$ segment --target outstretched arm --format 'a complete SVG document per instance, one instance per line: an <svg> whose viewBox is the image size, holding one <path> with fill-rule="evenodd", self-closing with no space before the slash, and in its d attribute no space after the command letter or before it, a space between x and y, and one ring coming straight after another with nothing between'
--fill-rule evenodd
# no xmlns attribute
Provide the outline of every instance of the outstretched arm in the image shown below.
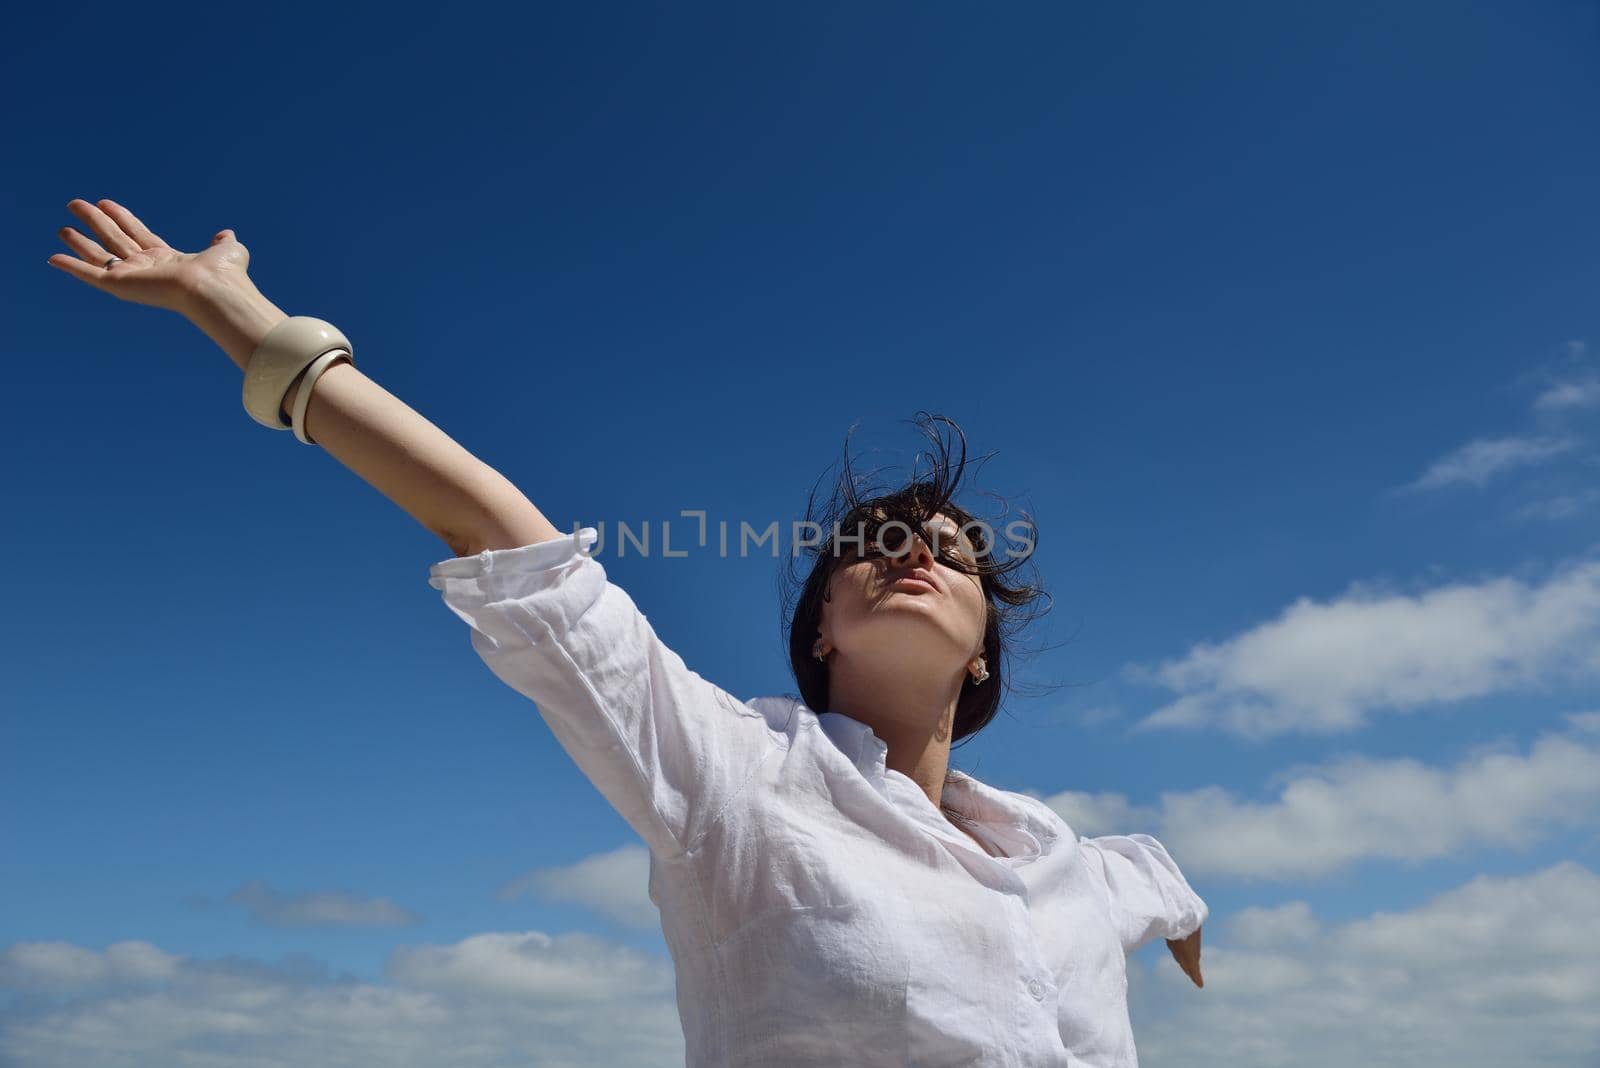
<svg viewBox="0 0 1600 1068"><path fill-rule="evenodd" d="M316 443L445 542L455 556L549 540L562 534L514 485L349 362L339 360L319 377L305 416L305 431ZM259 291L247 273L249 252L230 230L220 231L204 251L189 254L172 248L126 208L108 199L93 203L75 198L67 206L95 236L95 240L68 226L59 235L78 256L56 253L48 262L100 290L127 301L177 311L206 333L242 370L266 333L288 316ZM297 381L284 399L284 412L290 412L300 385ZM109 268L103 265L113 256L121 258Z"/></svg>
<svg viewBox="0 0 1600 1068"><path fill-rule="evenodd" d="M428 580L453 612L470 626L471 645L496 676L535 704L559 741L589 779L660 857L690 854L731 811L771 756L787 744L786 723L768 723L768 713L740 700L693 671L661 639L628 594L610 582L600 561L586 551L599 532L591 527L563 536L514 486L348 362L336 362L316 381L303 428L314 441L445 541L455 556L431 566ZM213 339L241 369L285 313L265 298L247 276L248 252L230 230L220 231L202 253L184 253L172 248L123 207L110 200L68 204L99 240L63 227L62 238L79 256L57 253L48 262L94 287L128 301L177 310ZM283 409L291 410L299 387L290 387Z"/></svg>
<svg viewBox="0 0 1600 1068"><path fill-rule="evenodd" d="M1132 953L1155 938L1164 938L1176 962L1197 987L1204 987L1200 969L1201 926L1209 915L1209 907L1191 886L1162 843L1145 833L1080 838L1079 843L1090 869L1106 889L1108 903L1119 928L1119 936L1125 952Z"/></svg>

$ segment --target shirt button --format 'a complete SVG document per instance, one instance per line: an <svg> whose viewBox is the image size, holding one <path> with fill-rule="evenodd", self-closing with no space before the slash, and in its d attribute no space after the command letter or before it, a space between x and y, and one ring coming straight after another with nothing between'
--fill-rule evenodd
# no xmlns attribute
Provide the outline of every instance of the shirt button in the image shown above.
<svg viewBox="0 0 1600 1068"><path fill-rule="evenodd" d="M1044 996L1044 986L1036 979L1030 979L1028 982L1028 990L1031 996L1037 1001L1042 1000Z"/></svg>

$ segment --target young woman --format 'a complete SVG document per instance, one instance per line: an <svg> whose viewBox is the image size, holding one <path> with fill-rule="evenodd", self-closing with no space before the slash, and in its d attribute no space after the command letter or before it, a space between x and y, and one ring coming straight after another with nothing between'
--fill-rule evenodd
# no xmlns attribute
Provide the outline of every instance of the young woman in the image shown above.
<svg viewBox="0 0 1600 1068"><path fill-rule="evenodd" d="M950 746L985 726L998 710L1014 614L1041 592L1006 580L1023 558L950 499L960 476L942 449L933 477L861 500L847 470L786 626L799 695L740 700L685 666L591 552L599 533L591 526L565 536L509 482L356 368L341 333L321 320L292 319L262 296L247 274L248 250L226 229L196 254L172 249L122 205L73 199L68 206L95 237L68 226L50 263L107 294L185 314L245 371L245 402L253 417L322 447L442 539L454 556L431 565L428 582L470 629L471 645L498 679L531 699L565 750L650 848L650 887L673 958L689 1063L697 1065L1137 1065L1127 1006L1126 955L1159 936L1198 988L1201 926L1209 913L1160 842L1146 834L1082 838L1045 804L949 768Z"/></svg>

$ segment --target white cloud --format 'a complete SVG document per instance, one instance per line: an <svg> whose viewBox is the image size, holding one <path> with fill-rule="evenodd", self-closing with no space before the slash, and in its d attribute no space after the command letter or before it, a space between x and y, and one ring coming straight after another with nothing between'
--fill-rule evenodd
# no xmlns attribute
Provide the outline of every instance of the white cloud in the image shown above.
<svg viewBox="0 0 1600 1068"><path fill-rule="evenodd" d="M0 1010L0 1063L42 1068L142 1068L153 1063L184 1068L221 1068L240 1064L353 1068L379 1064L401 1068L442 1065L494 1068L535 1064L545 1066L682 1064L684 1055L669 960L584 935L533 932L479 934L452 945L403 947L390 955L389 986L327 976L325 968L177 957L146 943L124 942L100 952L64 943L18 943L0 952L0 987L13 993Z"/></svg>
<svg viewBox="0 0 1600 1068"><path fill-rule="evenodd" d="M270 927L291 928L346 926L367 927L416 925L422 918L410 910L384 899L368 898L338 890L309 891L298 895L288 895L274 889L264 880L256 879L242 885L229 894L225 901L246 908L258 922Z"/></svg>
<svg viewBox="0 0 1600 1068"><path fill-rule="evenodd" d="M60 942L20 942L0 955L0 988L18 988L39 991L70 991L111 984L124 984L167 980L174 975L180 959L143 941L123 941L109 946L103 953Z"/></svg>
<svg viewBox="0 0 1600 1068"><path fill-rule="evenodd" d="M1498 475L1520 468L1535 465L1570 451L1581 443L1577 438L1545 436L1513 437L1475 440L1464 445L1436 461L1414 482L1401 491L1422 492L1465 484L1481 488Z"/></svg>
<svg viewBox="0 0 1600 1068"><path fill-rule="evenodd" d="M1547 382L1533 402L1533 410L1545 416L1597 406L1600 402L1600 375L1594 372L1594 361L1588 359L1589 347L1581 341L1567 341L1562 357L1552 361L1535 373Z"/></svg>
<svg viewBox="0 0 1600 1068"><path fill-rule="evenodd" d="M1183 657L1149 669L1135 664L1123 669L1126 679L1166 686L1180 696L1131 727L1133 732L1172 727L1212 727L1255 739L1291 732L1328 733L1358 729L1372 710L1404 710L1548 685L1563 671L1582 681L1600 672L1600 561L1577 561L1532 584L1510 577L1454 583L1413 595L1355 586L1342 597L1321 605L1303 596L1274 619L1217 644L1201 643Z"/></svg>
<svg viewBox="0 0 1600 1068"><path fill-rule="evenodd" d="M1480 876L1409 911L1380 914L1333 926L1319 922L1305 902L1242 910L1202 935L1205 988L1195 989L1170 960L1151 952L1154 969L1130 965L1130 1009L1142 1065L1193 1068L1341 1068L1352 1063L1379 1068L1418 1068L1422 1066L1589 1065L1600 1063L1600 876L1573 862L1567 861L1518 878Z"/></svg>
<svg viewBox="0 0 1600 1068"><path fill-rule="evenodd" d="M1567 718L1574 730L1586 732L1600 732L1600 710L1568 714Z"/></svg>
<svg viewBox="0 0 1600 1068"><path fill-rule="evenodd" d="M1529 502L1519 506L1512 512L1510 518L1516 520L1557 521L1583 513L1600 500L1600 488L1584 488Z"/></svg>
<svg viewBox="0 0 1600 1068"><path fill-rule="evenodd" d="M1305 945L1322 935L1322 926L1306 901L1296 901L1275 907L1246 907L1232 914L1226 921L1227 940L1230 946L1242 949L1268 949Z"/></svg>
<svg viewBox="0 0 1600 1068"><path fill-rule="evenodd" d="M503 901L529 892L544 900L581 905L608 918L639 930L660 930L660 912L648 896L649 850L641 845L626 845L611 851L588 856L569 866L539 868L510 881L497 892L497 898Z"/></svg>
<svg viewBox="0 0 1600 1068"><path fill-rule="evenodd" d="M1481 747L1451 767L1431 767L1411 758L1381 759L1351 756L1278 774L1279 795L1269 803L1241 800L1221 786L1162 794L1158 807L1138 807L1118 793L1086 794L1068 790L1042 798L1080 835L1150 833L1162 840L1187 876L1277 879L1318 876L1372 858L1409 862L1448 856L1472 848L1521 849L1547 839L1553 833L1600 817L1600 712L1569 715L1572 731L1545 733L1523 754L1503 742Z"/></svg>
<svg viewBox="0 0 1600 1068"><path fill-rule="evenodd" d="M620 989L634 996L670 996L674 988L670 966L659 959L588 933L574 932L553 937L538 931L512 934L498 933L478 934L453 945L408 947L396 950L390 959L389 974L410 986L454 993L473 998L498 998L549 1003L610 1003Z"/></svg>
<svg viewBox="0 0 1600 1068"><path fill-rule="evenodd" d="M403 947L389 958L388 985L327 976L326 969L178 957L145 943L120 943L102 952L62 943L21 943L0 951L0 984L11 996L0 1010L0 1062L39 1068L137 1068L156 1063L176 1068L416 1066L634 1066L683 1064L684 1051L671 988L670 961L589 936L507 932L475 935L452 945ZM1129 968L1130 1008L1142 1063L1147 1066L1340 1068L1351 1063L1388 1068L1440 1065L1592 1064L1600 1053L1600 876L1566 860L1527 876L1477 878L1408 910L1379 913L1344 923L1324 923L1303 900L1216 916L1203 934L1205 989L1195 989L1160 949L1136 955Z"/></svg>
<svg viewBox="0 0 1600 1068"><path fill-rule="evenodd" d="M1560 383L1551 387L1541 394L1534 402L1535 408L1544 411L1563 411L1600 405L1600 378L1591 378Z"/></svg>
<svg viewBox="0 0 1600 1068"><path fill-rule="evenodd" d="M1600 463L1600 455L1589 449L1568 464L1554 463L1588 442L1574 431L1577 419L1600 406L1600 374L1581 339L1566 342L1560 355L1516 377L1517 391L1531 385L1538 391L1530 406L1537 430L1472 440L1431 463L1418 479L1389 491L1396 496L1431 492L1462 486L1483 487L1514 472L1547 467L1529 487L1538 498L1521 504L1503 503L1499 514L1514 521L1557 521L1586 511L1597 498L1583 467Z"/></svg>

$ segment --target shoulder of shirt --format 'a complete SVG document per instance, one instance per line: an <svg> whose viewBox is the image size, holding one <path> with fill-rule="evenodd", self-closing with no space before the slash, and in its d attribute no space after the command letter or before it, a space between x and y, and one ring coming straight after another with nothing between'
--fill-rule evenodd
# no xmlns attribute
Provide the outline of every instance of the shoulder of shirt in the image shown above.
<svg viewBox="0 0 1600 1068"><path fill-rule="evenodd" d="M1062 816L1041 799L1030 794L1012 792L1012 797L1020 804L1031 809L1044 824L1054 830L1059 837L1076 842L1077 834L1066 822Z"/></svg>
<svg viewBox="0 0 1600 1068"><path fill-rule="evenodd" d="M979 792L986 794L993 800L998 801L1026 814L1038 829L1054 837L1076 841L1076 834L1060 815L1042 799L1032 794L1002 788L983 781L970 773L955 768L955 773L977 784Z"/></svg>
<svg viewBox="0 0 1600 1068"><path fill-rule="evenodd" d="M790 695L764 695L747 699L744 703L762 714L771 729L781 733L786 733L796 715L806 708L802 701Z"/></svg>

